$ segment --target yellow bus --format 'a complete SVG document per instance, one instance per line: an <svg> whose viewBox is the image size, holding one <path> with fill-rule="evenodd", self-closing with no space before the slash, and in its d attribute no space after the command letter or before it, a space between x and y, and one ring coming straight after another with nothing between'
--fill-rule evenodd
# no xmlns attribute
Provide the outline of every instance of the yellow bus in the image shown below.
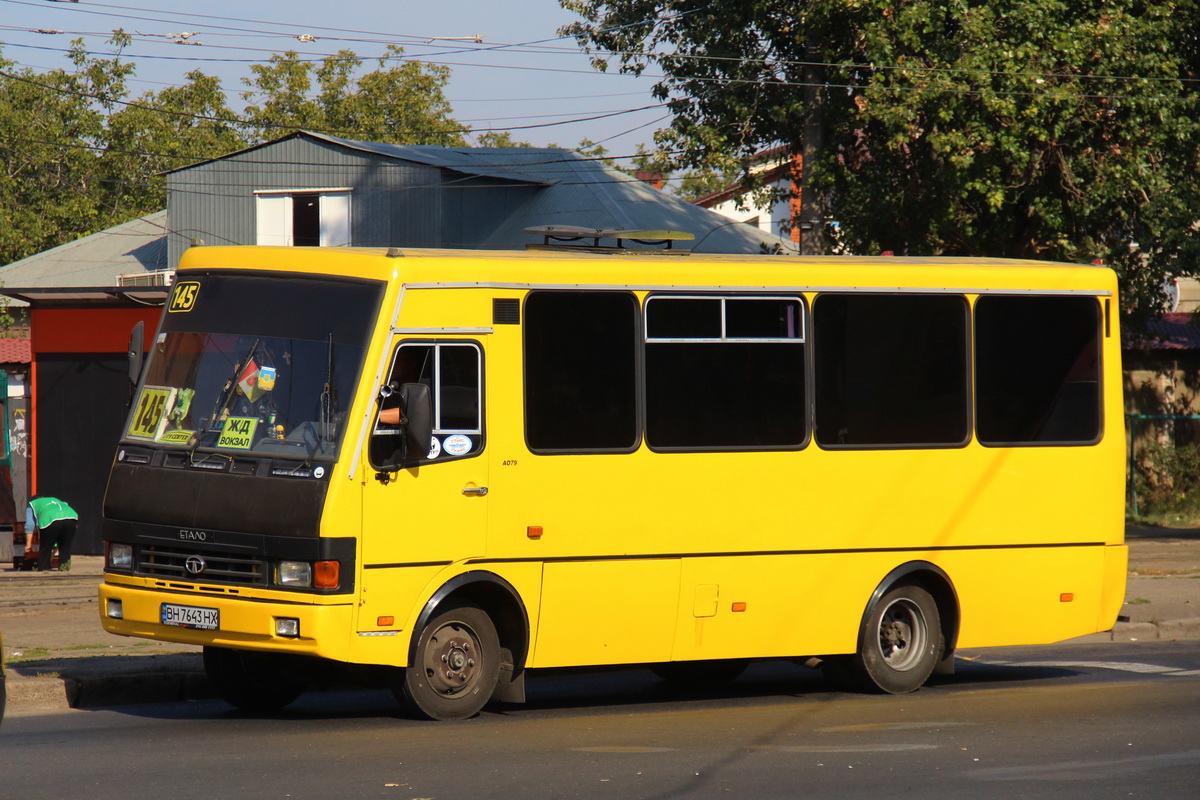
<svg viewBox="0 0 1200 800"><path fill-rule="evenodd" d="M1123 435L1116 280L1108 268L1040 262L949 258L713 256L573 251L505 252L197 246L185 254L149 352L109 478L104 509L106 564L99 612L109 632L203 646L206 672L224 699L244 709L280 708L301 694L306 668L329 662L386 668L398 698L435 720L470 717L491 700L521 701L528 669L645 663L667 678L733 677L751 659L814 659L841 684L896 694L918 689L934 671L951 672L955 648L1054 642L1111 628L1123 600L1128 555L1123 539Z"/></svg>

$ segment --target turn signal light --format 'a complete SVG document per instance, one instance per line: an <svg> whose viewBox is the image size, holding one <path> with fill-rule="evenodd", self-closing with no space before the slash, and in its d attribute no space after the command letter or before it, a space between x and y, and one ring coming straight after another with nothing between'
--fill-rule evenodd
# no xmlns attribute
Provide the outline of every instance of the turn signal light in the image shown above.
<svg viewBox="0 0 1200 800"><path fill-rule="evenodd" d="M340 562L333 560L326 560L324 561L316 561L314 564L313 576L315 588L330 589L334 589L338 587L340 579Z"/></svg>
<svg viewBox="0 0 1200 800"><path fill-rule="evenodd" d="M1074 598L1074 593L1061 593L1060 596L1060 602L1065 603L1073 602Z"/></svg>

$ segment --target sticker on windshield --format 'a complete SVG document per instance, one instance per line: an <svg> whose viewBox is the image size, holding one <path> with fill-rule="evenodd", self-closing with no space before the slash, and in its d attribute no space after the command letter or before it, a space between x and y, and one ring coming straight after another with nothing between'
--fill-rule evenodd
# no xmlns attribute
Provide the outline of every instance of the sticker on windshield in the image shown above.
<svg viewBox="0 0 1200 800"><path fill-rule="evenodd" d="M168 444L190 444L196 432L192 430L174 430L166 432L157 438L157 441Z"/></svg>
<svg viewBox="0 0 1200 800"><path fill-rule="evenodd" d="M152 386L146 385L142 390L126 435L133 438L155 439L163 433L168 421L168 416L175 398L177 389L169 387Z"/></svg>
<svg viewBox="0 0 1200 800"><path fill-rule="evenodd" d="M168 304L168 313L181 312L190 312L194 307L197 299L200 286L199 282L193 281L184 281L176 284L172 291L170 300Z"/></svg>
<svg viewBox="0 0 1200 800"><path fill-rule="evenodd" d="M432 460L438 458L441 453L442 449L441 443L437 437L431 437L431 443L429 452L427 458Z"/></svg>
<svg viewBox="0 0 1200 800"><path fill-rule="evenodd" d="M443 444L443 446L447 454L455 456L463 455L469 452L472 447L471 439L464 435L457 434L447 437Z"/></svg>
<svg viewBox="0 0 1200 800"><path fill-rule="evenodd" d="M217 442L217 447L237 449L249 449L254 441L254 433L259 422L258 418L240 417L228 417L223 425L221 434Z"/></svg>

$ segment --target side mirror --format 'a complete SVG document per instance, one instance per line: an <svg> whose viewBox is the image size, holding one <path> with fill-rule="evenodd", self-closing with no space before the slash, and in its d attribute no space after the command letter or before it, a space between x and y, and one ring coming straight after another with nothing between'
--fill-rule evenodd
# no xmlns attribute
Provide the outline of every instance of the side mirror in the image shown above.
<svg viewBox="0 0 1200 800"><path fill-rule="evenodd" d="M144 321L139 321L133 326L127 350L129 380L135 387L140 379L144 356Z"/></svg>
<svg viewBox="0 0 1200 800"><path fill-rule="evenodd" d="M390 382L379 389L380 402L399 395L399 406L380 411L380 421L390 426L399 426L389 430L400 439L387 455L380 454L380 460L372 462L380 465L375 477L385 484L389 482L389 473L398 470L406 464L415 462L428 455L431 445L433 421L432 399L429 387L419 383L409 383L399 386L394 382Z"/></svg>
<svg viewBox="0 0 1200 800"><path fill-rule="evenodd" d="M433 420L433 414L431 394L428 386L420 383L406 383L400 389L402 415L408 420L404 430L406 461L413 461L426 457L431 447Z"/></svg>

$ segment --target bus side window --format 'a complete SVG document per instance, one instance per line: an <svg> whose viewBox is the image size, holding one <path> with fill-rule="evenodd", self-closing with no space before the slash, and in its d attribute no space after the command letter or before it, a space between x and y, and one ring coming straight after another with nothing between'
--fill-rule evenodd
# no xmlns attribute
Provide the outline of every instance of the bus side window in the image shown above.
<svg viewBox="0 0 1200 800"><path fill-rule="evenodd" d="M814 302L813 317L815 352L815 437L821 447L963 447L970 438L970 388L968 353L968 308L965 296L955 295L821 293Z"/></svg>
<svg viewBox="0 0 1200 800"><path fill-rule="evenodd" d="M779 449L800 447L806 439L804 309L800 297L739 295L682 295L654 294L645 303L645 354L646 444L655 449Z"/></svg>
<svg viewBox="0 0 1200 800"><path fill-rule="evenodd" d="M638 307L636 297L630 292L598 291L536 291L529 293L524 305L525 417L526 442L533 452L633 452L640 443L637 408Z"/></svg>
<svg viewBox="0 0 1200 800"><path fill-rule="evenodd" d="M476 344L469 342L405 342L397 349L387 381L398 387L410 383L419 383L429 387L433 409L433 440L427 458L432 461L476 454L482 449L482 379L480 349ZM370 461L375 467L390 462L401 445L399 427L388 423L396 415L383 413L399 406L399 393L395 393L381 402L369 448Z"/></svg>

